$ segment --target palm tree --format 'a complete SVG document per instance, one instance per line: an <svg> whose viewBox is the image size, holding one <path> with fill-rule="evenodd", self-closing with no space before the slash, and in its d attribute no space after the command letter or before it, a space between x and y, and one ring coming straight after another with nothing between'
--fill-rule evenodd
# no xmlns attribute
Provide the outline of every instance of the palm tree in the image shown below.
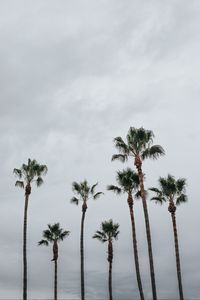
<svg viewBox="0 0 200 300"><path fill-rule="evenodd" d="M98 239L100 242L105 243L103 242L108 242L108 257L107 259L109 263L109 272L108 281L109 295L109 299L111 300L113 299L112 294L112 272L113 252L113 240L117 240L119 234L118 227L119 229L119 224L117 223L114 224L112 220L110 219L109 221L105 221L101 223L101 229L96 231L96 232L93 237L94 238Z"/></svg>
<svg viewBox="0 0 200 300"><path fill-rule="evenodd" d="M31 193L31 185L34 181L36 183L37 187L41 186L43 182L42 175L45 175L47 172L47 166L45 165L41 165L35 160L31 160L29 157L28 162L28 164L22 164L21 168L20 169L14 168L13 172L20 180L16 180L15 186L17 186L25 189L25 197L24 214L23 235L23 300L27 300L27 217L28 207L29 197Z"/></svg>
<svg viewBox="0 0 200 300"><path fill-rule="evenodd" d="M159 180L159 188L161 189L155 188L150 188L150 190L156 193L156 194L157 195L150 200L155 200L157 204L158 203L162 204L167 201L168 201L169 205L168 206L168 211L170 212L172 221L174 236L175 250L176 260L177 274L179 289L180 300L184 300L181 276L180 258L179 253L178 235L177 231L176 218L176 207L181 204L186 202L187 201L187 197L185 193L186 180L180 177L177 181L172 175L168 175L168 177L166 178L160 177Z"/></svg>
<svg viewBox="0 0 200 300"><path fill-rule="evenodd" d="M79 197L74 197L71 199L71 203L78 205L80 200L81 202L82 200L82 213L81 224L80 243L80 248L81 268L81 300L85 300L85 294L84 275L84 225L85 215L87 208L87 201L91 198L96 199L102 194L104 193L100 192L95 193L95 189L98 183L95 184L91 187L89 186L87 181L85 179L84 181L79 183L75 182L72 183L72 188L73 192Z"/></svg>
<svg viewBox="0 0 200 300"><path fill-rule="evenodd" d="M63 231L62 227L61 229L59 223L56 223L53 225L48 224L48 229L43 231L43 238L45 238L38 242L38 245L43 245L48 246L50 242L51 243L53 244L53 249L52 247L53 253L53 257L52 261L54 261L54 300L57 300L57 269L58 251L58 242L63 241L63 239L67 237L68 236L70 232L68 231Z"/></svg>
<svg viewBox="0 0 200 300"><path fill-rule="evenodd" d="M154 300L157 300L157 296L156 287L154 267L153 258L152 246L151 241L151 234L149 218L145 191L144 186L144 175L142 169L142 161L148 158L157 159L160 155L164 155L164 151L162 147L158 145L152 145L154 135L152 131L141 128L138 129L131 126L126 137L127 143L121 137L117 137L114 139L115 147L118 149L119 153L112 156L112 161L117 159L123 162L125 162L129 157L133 158L135 167L136 167L138 173L139 179L141 196L142 200L145 222L147 239L150 269L152 290Z"/></svg>
<svg viewBox="0 0 200 300"><path fill-rule="evenodd" d="M136 172L135 172L129 168L126 168L128 169L122 171L118 171L117 174L116 181L117 179L118 186L112 185L108 185L107 189L112 191L119 195L122 193L126 193L128 196L127 201L129 208L131 221L132 231L132 236L133 246L135 265L137 280L140 296L141 300L144 300L144 297L140 272L138 253L136 231L134 214L133 205L134 204L133 197L133 193L137 193L134 195L138 197L139 191L138 192L139 184L139 178Z"/></svg>

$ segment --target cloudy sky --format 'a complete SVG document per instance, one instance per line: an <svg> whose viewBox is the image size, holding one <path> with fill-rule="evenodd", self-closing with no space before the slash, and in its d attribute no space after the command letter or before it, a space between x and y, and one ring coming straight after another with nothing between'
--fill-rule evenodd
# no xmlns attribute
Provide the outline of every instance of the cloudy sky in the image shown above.
<svg viewBox="0 0 200 300"><path fill-rule="evenodd" d="M60 222L63 228L71 231L70 236L60 245L59 268L59 297L63 299L78 299L80 295L79 256L79 243L81 208L70 204L72 182L87 179L91 185L99 181L98 190L106 192L99 200L88 203L85 228L85 254L86 290L87 299L107 299L107 273L106 246L90 238L103 220L111 218L120 224L120 236L114 247L113 283L114 297L121 300L138 299L137 283L134 269L129 214L125 196L117 197L106 191L107 184L114 184L116 171L133 164L130 160L125 166L119 162L111 162L111 156L115 153L113 138L120 135L124 138L130 126L154 130L156 144L161 144L166 152L166 156L156 161L143 163L146 176L146 188L157 185L157 179L170 173L175 176L187 178L188 204L178 208L177 215L184 290L186 299L198 299L200 294L200 282L199 195L199 175L198 156L200 152L199 102L200 52L200 1L176 0L161 1L111 0L49 1L1 1L0 6L0 135L1 189L0 215L0 299L20 299L22 284L22 232L24 199L23 191L13 186L16 179L12 172L14 167L18 168L30 158L47 165L49 170L43 186L38 189L33 186L28 213L28 258L29 298L51 298L53 290L53 265L51 261L51 248L38 247L37 243L48 223ZM159 299L178 299L178 294L171 220L166 206L161 207L148 203L151 224L157 286ZM151 290L143 214L141 202L137 200L135 207L142 279L146 298L151 299Z"/></svg>

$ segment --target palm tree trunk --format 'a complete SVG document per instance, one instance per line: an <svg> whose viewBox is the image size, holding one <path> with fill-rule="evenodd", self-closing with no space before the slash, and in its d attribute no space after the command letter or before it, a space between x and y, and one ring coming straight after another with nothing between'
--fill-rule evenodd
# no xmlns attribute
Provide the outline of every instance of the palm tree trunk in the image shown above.
<svg viewBox="0 0 200 300"><path fill-rule="evenodd" d="M151 235L149 218L147 204L145 192L144 187L143 179L143 175L141 166L141 162L138 163L136 160L135 164L137 168L138 172L142 200L144 215L145 220L146 232L148 247L149 262L150 268L151 282L152 288L153 300L157 300L156 284L155 280L155 276L153 259L153 255L151 241Z"/></svg>
<svg viewBox="0 0 200 300"><path fill-rule="evenodd" d="M108 245L108 254L109 270L108 284L109 292L109 300L113 300L112 293L112 268L113 252L112 242L113 241L109 240Z"/></svg>
<svg viewBox="0 0 200 300"><path fill-rule="evenodd" d="M82 206L82 210L81 227L80 244L80 249L81 265L81 300L85 300L85 292L84 275L84 225L85 215L87 207L87 205L85 201L84 202Z"/></svg>
<svg viewBox="0 0 200 300"><path fill-rule="evenodd" d="M23 300L27 300L27 218L28 206L29 196L31 192L31 188L30 184L27 184L25 188L25 199L24 212L24 216L23 233Z"/></svg>
<svg viewBox="0 0 200 300"><path fill-rule="evenodd" d="M176 222L176 217L175 212L173 213L171 213L173 227L174 235L175 250L176 258L177 274L179 289L180 300L184 300L182 285L181 273L180 260L179 251L178 236Z"/></svg>
<svg viewBox="0 0 200 300"><path fill-rule="evenodd" d="M54 274L54 300L57 300L57 259L55 259L54 262L54 271L55 269Z"/></svg>
<svg viewBox="0 0 200 300"><path fill-rule="evenodd" d="M133 207L133 199L131 193L128 196L128 202L130 213L132 229L132 237L133 245L134 255L135 265L137 281L140 295L140 299L143 300L144 300L144 296L143 291L141 278L140 274L140 270L138 254L137 243L136 231L135 224L134 214Z"/></svg>

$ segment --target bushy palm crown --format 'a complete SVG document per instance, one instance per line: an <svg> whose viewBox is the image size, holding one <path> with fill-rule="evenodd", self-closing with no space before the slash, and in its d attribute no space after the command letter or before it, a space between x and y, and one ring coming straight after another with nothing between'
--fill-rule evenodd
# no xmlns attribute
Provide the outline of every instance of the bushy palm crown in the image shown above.
<svg viewBox="0 0 200 300"><path fill-rule="evenodd" d="M48 243L53 243L55 241L59 242L60 241L64 241L62 240L70 234L70 231L65 231L61 228L59 223L56 223L52 225L48 224L48 229L43 231L43 239L37 243L39 244L37 245L44 245L48 246L50 244Z"/></svg>
<svg viewBox="0 0 200 300"><path fill-rule="evenodd" d="M28 182L29 184L34 181L35 181L37 186L39 187L43 182L43 180L41 176L46 174L48 169L46 165L41 165L35 160L31 160L29 157L28 162L28 164L22 164L21 168L19 169L15 168L13 171L13 173L20 179L24 179L22 180L17 180L15 184L15 186L18 186L24 188L24 187Z"/></svg>
<svg viewBox="0 0 200 300"><path fill-rule="evenodd" d="M114 139L115 147L118 149L119 153L112 156L112 160L116 160L116 159L120 160L124 163L128 158L130 156L136 157L138 156L143 160L147 158L151 158L156 159L161 155L164 155L164 149L159 145L152 145L154 136L153 132L150 130L146 130L142 127L138 129L131 126L126 137L126 143L121 137L117 137Z"/></svg>
<svg viewBox="0 0 200 300"><path fill-rule="evenodd" d="M139 178L136 172L129 168L126 169L121 171L118 171L117 173L116 180L118 184L118 186L113 185L109 185L108 184L107 189L112 191L118 194L125 193L132 193L133 191L137 191L138 193L139 183Z"/></svg>
<svg viewBox="0 0 200 300"><path fill-rule="evenodd" d="M97 230L93 237L97 239L103 243L113 239L117 240L119 233L119 229L118 231L119 225L118 223L113 223L113 221L111 218L109 221L105 221L101 223L101 230Z"/></svg>
<svg viewBox="0 0 200 300"><path fill-rule="evenodd" d="M158 181L159 181L159 185L160 189L156 188L152 188L148 189L156 193L156 196L151 198L151 200L153 200L161 204L164 202L171 200L175 201L175 204L178 205L187 201L187 197L185 193L186 181L184 178L179 178L177 181L173 176L169 174L167 178L160 177Z"/></svg>
<svg viewBox="0 0 200 300"><path fill-rule="evenodd" d="M87 201L91 196L94 200L96 199L102 194L104 193L100 192L96 192L95 194L95 189L98 184L99 183L94 184L91 188L88 184L87 180L83 180L85 181L79 183L75 182L72 183L72 189L79 197L80 198L74 197L71 199L71 203L78 205L80 200L85 201Z"/></svg>

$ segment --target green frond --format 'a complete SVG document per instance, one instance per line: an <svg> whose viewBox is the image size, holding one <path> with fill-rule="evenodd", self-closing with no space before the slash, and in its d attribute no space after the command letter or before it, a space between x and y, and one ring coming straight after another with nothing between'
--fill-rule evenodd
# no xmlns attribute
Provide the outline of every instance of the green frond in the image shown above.
<svg viewBox="0 0 200 300"><path fill-rule="evenodd" d="M13 173L21 179L22 177L22 171L20 169L14 168Z"/></svg>
<svg viewBox="0 0 200 300"><path fill-rule="evenodd" d="M159 145L155 145L150 147L149 147L144 150L141 155L142 159L143 160L147 159L145 158L156 159L161 156L165 154L165 152L163 148Z"/></svg>
<svg viewBox="0 0 200 300"><path fill-rule="evenodd" d="M48 246L49 244L47 240L42 240L38 242L39 247L41 245L43 245Z"/></svg>
<svg viewBox="0 0 200 300"><path fill-rule="evenodd" d="M155 203L157 204L158 203L162 205L165 201L166 202L165 198L157 197L153 197L149 200L157 202Z"/></svg>
<svg viewBox="0 0 200 300"><path fill-rule="evenodd" d="M62 232L61 230L58 240L64 241L63 240L65 237L69 236L70 232L71 231L64 231Z"/></svg>
<svg viewBox="0 0 200 300"><path fill-rule="evenodd" d="M93 195L95 191L95 189L98 184L98 182L92 186L90 190L91 194Z"/></svg>
<svg viewBox="0 0 200 300"><path fill-rule="evenodd" d="M122 191L121 188L117 187L119 186L112 185L108 185L107 188L107 190L112 191L119 195L119 193L120 195Z"/></svg>
<svg viewBox="0 0 200 300"><path fill-rule="evenodd" d="M70 201L70 203L72 203L78 205L79 203L79 199L75 197L72 197Z"/></svg>
<svg viewBox="0 0 200 300"><path fill-rule="evenodd" d="M125 162L128 160L128 156L125 154L114 154L112 157L111 161L118 160L124 163Z"/></svg>
<svg viewBox="0 0 200 300"><path fill-rule="evenodd" d="M181 193L185 191L186 183L186 179L182 178L179 178L176 183L177 185L177 189L179 193Z"/></svg>
<svg viewBox="0 0 200 300"><path fill-rule="evenodd" d="M36 183L37 187L40 187L43 183L44 182L42 178L43 177L39 177L36 179Z"/></svg>
<svg viewBox="0 0 200 300"><path fill-rule="evenodd" d="M100 196L101 195L105 193L101 192L97 192L97 193L93 195L93 199L95 200L99 198Z"/></svg>
<svg viewBox="0 0 200 300"><path fill-rule="evenodd" d="M82 193L81 192L81 187L79 183L75 182L73 182L72 185L72 190L78 194Z"/></svg>
<svg viewBox="0 0 200 300"><path fill-rule="evenodd" d="M37 165L39 166L38 175L38 176L42 175L46 175L48 171L48 169L46 165Z"/></svg>
<svg viewBox="0 0 200 300"><path fill-rule="evenodd" d="M149 188L149 190L154 192L158 194L162 194L162 192L157 188L151 187L153 188Z"/></svg>
<svg viewBox="0 0 200 300"><path fill-rule="evenodd" d="M103 243L107 241L108 241L107 237L105 233L99 230L97 230L95 234L94 234L92 238L96 239Z"/></svg>
<svg viewBox="0 0 200 300"><path fill-rule="evenodd" d="M134 195L135 200L136 199L140 199L141 197L141 191L139 189Z"/></svg>
<svg viewBox="0 0 200 300"><path fill-rule="evenodd" d="M22 181L16 181L15 186L22 188L24 188L24 182Z"/></svg>
<svg viewBox="0 0 200 300"><path fill-rule="evenodd" d="M114 137L114 141L113 139L116 148L118 149L121 154L128 155L129 153L129 148L127 144L125 143L121 137L116 137L115 139Z"/></svg>
<svg viewBox="0 0 200 300"><path fill-rule="evenodd" d="M154 192L155 194L156 192L156 196L152 197L150 200L157 202L155 203L163 204L163 202L166 202L166 199L164 194L162 190L160 190L157 188L151 187L153 188L149 188L149 190Z"/></svg>
<svg viewBox="0 0 200 300"><path fill-rule="evenodd" d="M185 203L189 200L188 199L187 195L183 194L182 194L178 197L177 197L176 201L176 205L181 205L179 204Z"/></svg>

